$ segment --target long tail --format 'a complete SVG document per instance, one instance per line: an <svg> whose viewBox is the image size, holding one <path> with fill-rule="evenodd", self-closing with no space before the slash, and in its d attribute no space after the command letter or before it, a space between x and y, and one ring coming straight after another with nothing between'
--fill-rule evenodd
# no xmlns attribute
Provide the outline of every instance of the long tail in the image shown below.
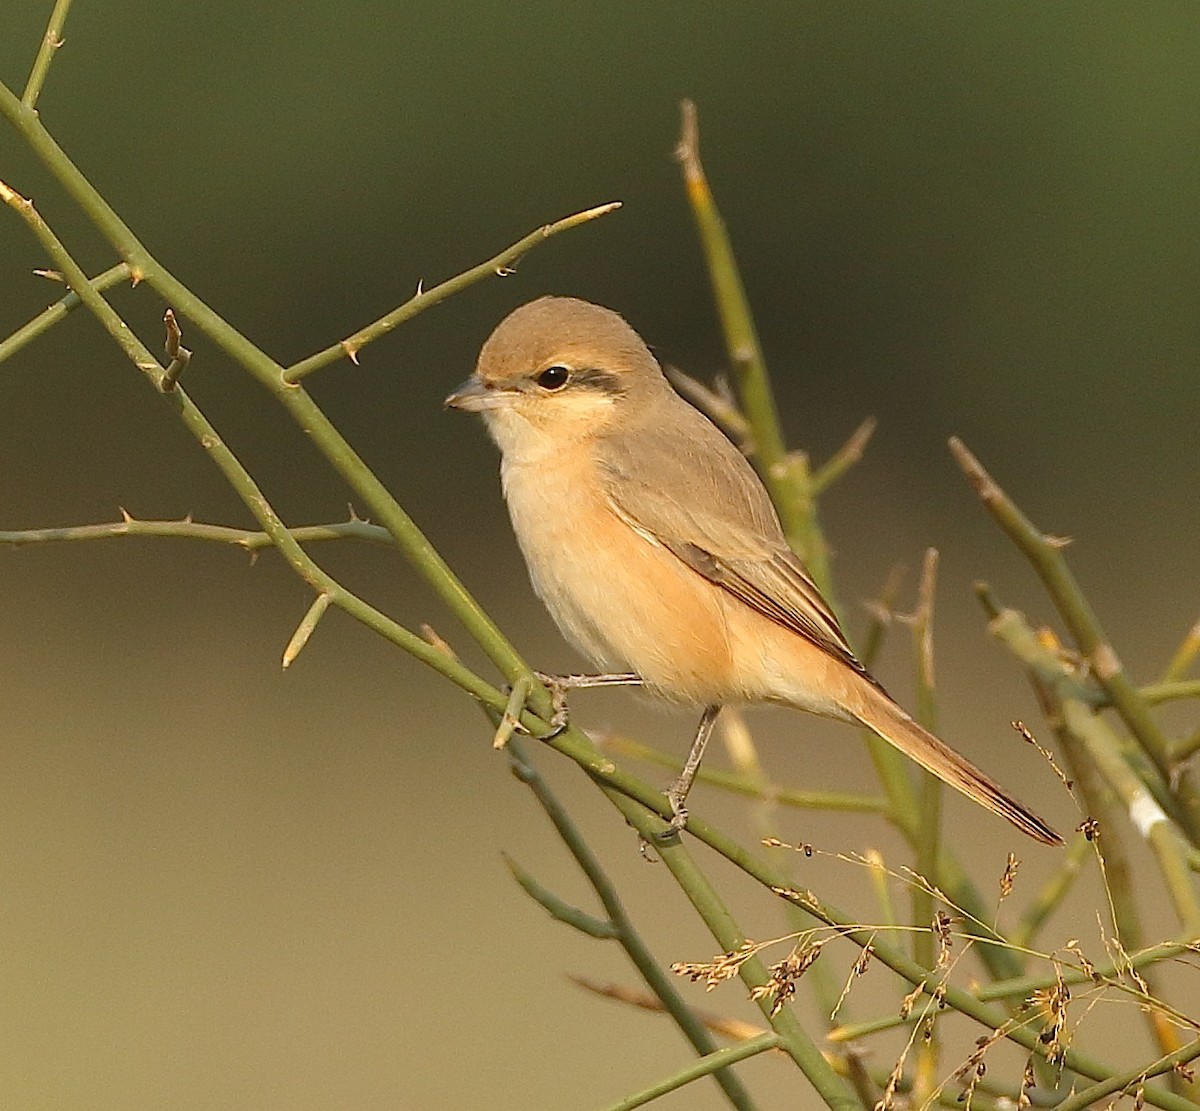
<svg viewBox="0 0 1200 1111"><path fill-rule="evenodd" d="M1044 820L1012 796L985 774L915 721L885 693L864 682L852 704L843 707L855 718L944 782L986 808L1005 818L1024 833L1041 842L1052 845L1063 845L1062 837Z"/></svg>

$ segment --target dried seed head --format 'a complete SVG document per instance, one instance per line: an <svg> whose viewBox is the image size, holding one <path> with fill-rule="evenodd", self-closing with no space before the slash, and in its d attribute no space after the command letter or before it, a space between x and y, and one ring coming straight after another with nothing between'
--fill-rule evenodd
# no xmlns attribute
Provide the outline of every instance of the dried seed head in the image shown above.
<svg viewBox="0 0 1200 1111"><path fill-rule="evenodd" d="M752 999L768 998L772 1000L770 1016L774 1018L795 993L796 984L821 954L823 941L809 944L799 945L783 960L770 967L770 977L765 984L754 987L750 994Z"/></svg>
<svg viewBox="0 0 1200 1111"><path fill-rule="evenodd" d="M688 978L694 982L705 981L706 991L710 991L722 982L731 979L737 975L745 961L755 954L761 946L751 941L746 941L736 950L719 955L710 962L675 962L670 967L672 972Z"/></svg>
<svg viewBox="0 0 1200 1111"><path fill-rule="evenodd" d="M1009 852L1005 868L1000 881L1000 900L1006 899L1012 892L1016 876L1020 866L1020 862L1014 853Z"/></svg>
<svg viewBox="0 0 1200 1111"><path fill-rule="evenodd" d="M917 1001L924 992L926 984L923 980L921 983L917 985L906 995L902 1001L899 1014L901 1019L908 1020Z"/></svg>
<svg viewBox="0 0 1200 1111"><path fill-rule="evenodd" d="M938 944L937 967L942 968L949 964L951 957L951 928L952 920L949 914L940 910L935 913L932 925L932 929Z"/></svg>

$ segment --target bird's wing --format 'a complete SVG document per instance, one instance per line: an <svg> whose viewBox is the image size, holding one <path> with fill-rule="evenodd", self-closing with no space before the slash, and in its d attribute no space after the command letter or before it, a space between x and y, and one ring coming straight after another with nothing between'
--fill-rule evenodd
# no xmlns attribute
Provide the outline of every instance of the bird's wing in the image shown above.
<svg viewBox="0 0 1200 1111"><path fill-rule="evenodd" d="M624 428L619 434L597 442L602 484L613 509L636 529L662 545L694 571L780 625L800 635L861 673L867 674L849 646L835 616L797 556L789 548L768 495L746 459L715 426L685 402L679 400L667 422Z"/></svg>

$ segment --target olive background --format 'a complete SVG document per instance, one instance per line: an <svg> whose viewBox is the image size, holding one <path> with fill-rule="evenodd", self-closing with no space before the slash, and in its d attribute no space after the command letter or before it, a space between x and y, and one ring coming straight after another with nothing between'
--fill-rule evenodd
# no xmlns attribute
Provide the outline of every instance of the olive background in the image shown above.
<svg viewBox="0 0 1200 1111"><path fill-rule="evenodd" d="M510 277L488 279L309 381L315 397L536 667L580 668L531 593L503 511L494 451L476 421L440 408L493 325L514 306L546 292L583 296L620 310L664 358L707 380L726 369L707 278L672 154L681 96L699 103L703 157L739 254L790 443L824 460L868 413L881 422L866 458L823 502L843 614L852 637L892 565L908 566L905 608L926 546L941 550L937 651L942 732L1067 829L1080 817L1051 774L1007 727L1037 712L1017 670L987 635L970 584L981 577L1040 622L1054 617L1030 570L984 514L944 447L960 434L1040 526L1074 539L1068 558L1135 675L1154 678L1200 609L1197 569L1198 232L1196 15L1187 5L527 3L523 5L76 0L39 109L52 134L159 259L228 320L284 363L303 357L550 220L616 198L621 211L538 247ZM619 951L550 921L509 879L502 850L568 899L593 907L589 891L466 698L365 630L332 613L287 674L278 657L310 598L279 560L175 539L1 549L0 944L0 1103L19 1108L600 1107L684 1064L690 1051L664 1019L582 995L565 974L636 984ZM179 516L249 526L252 521L187 434L96 324L79 313L0 368L0 529ZM348 494L268 395L192 328L186 385L291 524L344 519ZM705 960L715 948L669 880L571 765L539 753L663 960ZM870 766L853 731L773 710L749 715L768 770L779 782L844 790L870 783ZM314 548L323 564L410 627L428 620L473 664L486 665L418 577L387 549ZM0 177L34 202L91 273L115 258L9 128L0 129ZM1031 894L1057 858L955 798L945 817L982 888L992 890L1010 847L1026 860L1014 900ZM30 272L46 260L11 212L0 221L0 329L5 335L59 295ZM618 691L575 700L584 727L626 730L682 753L693 721ZM789 812L774 819L784 837L905 858L882 822ZM0 77L19 93L52 5L14 0L0 13ZM853 865L804 861L804 882L868 918L879 915ZM767 1108L813 1105L784 1064L763 1057L743 1068ZM1045 941L1096 943L1097 888L1089 880ZM716 863L752 937L784 932L777 909ZM155 350L164 307L151 291L124 289L112 301ZM1100 1007L1092 1018L1115 1064L1130 1063L1132 1011ZM877 671L911 703L910 636L898 625ZM757 816L701 786L694 806L752 838ZM756 1015L734 984L690 999L720 1013ZM893 1006L884 975L851 996L856 1018ZM707 1081L661 1102L676 1109L723 1106ZM1147 929L1156 938L1174 927L1150 877Z"/></svg>

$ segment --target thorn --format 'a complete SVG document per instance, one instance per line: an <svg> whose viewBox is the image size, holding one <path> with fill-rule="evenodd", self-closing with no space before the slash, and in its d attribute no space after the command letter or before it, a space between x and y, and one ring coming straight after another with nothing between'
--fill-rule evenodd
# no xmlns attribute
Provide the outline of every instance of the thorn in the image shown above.
<svg viewBox="0 0 1200 1111"><path fill-rule="evenodd" d="M349 340L343 340L340 345L346 353L347 357L356 365L360 365L357 355L361 345L358 345Z"/></svg>
<svg viewBox="0 0 1200 1111"><path fill-rule="evenodd" d="M130 273L131 287L136 287L143 281L145 276L143 271L139 268L131 265L129 269Z"/></svg>
<svg viewBox="0 0 1200 1111"><path fill-rule="evenodd" d="M129 524L134 523L134 519L124 507L118 507L124 524Z"/></svg>
<svg viewBox="0 0 1200 1111"><path fill-rule="evenodd" d="M424 295L423 282L423 278L418 280L416 290L414 296L415 298L419 298Z"/></svg>
<svg viewBox="0 0 1200 1111"><path fill-rule="evenodd" d="M64 283L65 279L61 272L53 269L34 269L32 274L55 282Z"/></svg>
<svg viewBox="0 0 1200 1111"><path fill-rule="evenodd" d="M1060 550L1066 548L1074 542L1073 537L1068 537L1044 534L1042 538L1047 545L1056 550Z"/></svg>
<svg viewBox="0 0 1200 1111"><path fill-rule="evenodd" d="M505 277L516 273L516 269L515 265L503 265L496 268L496 274L500 277Z"/></svg>

